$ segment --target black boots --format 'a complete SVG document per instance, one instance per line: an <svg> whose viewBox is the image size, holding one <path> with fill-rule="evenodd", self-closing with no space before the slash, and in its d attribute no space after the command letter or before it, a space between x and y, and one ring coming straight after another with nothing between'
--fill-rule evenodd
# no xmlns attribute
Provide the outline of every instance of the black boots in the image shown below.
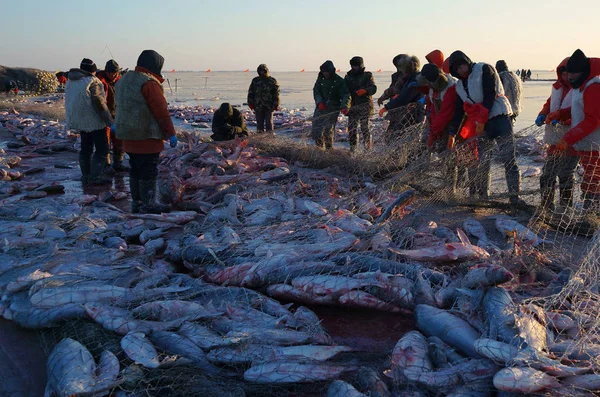
<svg viewBox="0 0 600 397"><path fill-rule="evenodd" d="M108 184L112 184L112 179L104 174L105 161L104 160L100 161L93 161L91 164L91 169L89 181L90 183L99 185Z"/></svg>
<svg viewBox="0 0 600 397"><path fill-rule="evenodd" d="M79 158L79 165L81 170L82 178L81 176L81 181L84 186L89 184L90 182L91 164L91 158L86 156L82 156L80 153Z"/></svg>
<svg viewBox="0 0 600 397"><path fill-rule="evenodd" d="M115 151L113 153L113 158L112 169L116 172L118 173L123 172L127 172L131 169L130 168L122 164L125 156L125 152Z"/></svg>
<svg viewBox="0 0 600 397"><path fill-rule="evenodd" d="M138 181L138 189L141 205L139 208L139 212L144 213L149 213L158 214L166 212L170 212L170 207L166 205L160 204L157 200L157 194L156 179L139 179L141 180L133 179ZM133 201L132 202L132 211L133 213L134 206ZM132 200L133 200L133 190L132 191Z"/></svg>
<svg viewBox="0 0 600 397"><path fill-rule="evenodd" d="M135 214L140 212L142 205L141 197L140 192L140 188L139 179L130 176L130 191L132 200L131 207L131 213Z"/></svg>

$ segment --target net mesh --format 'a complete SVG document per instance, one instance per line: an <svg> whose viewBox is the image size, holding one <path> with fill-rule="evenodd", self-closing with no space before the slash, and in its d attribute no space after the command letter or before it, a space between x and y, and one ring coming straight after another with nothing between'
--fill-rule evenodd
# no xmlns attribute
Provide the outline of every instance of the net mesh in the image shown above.
<svg viewBox="0 0 600 397"><path fill-rule="evenodd" d="M131 216L107 203L81 207L46 199L11 203L8 190L1 209L4 268L0 276L3 316L27 328L40 329L48 355L49 389L60 395L84 386L100 394L181 396L198 395L343 395L355 389L368 395L438 395L482 395L500 390L529 394L570 395L598 390L598 307L598 240L591 161L580 174L570 158L548 157L543 141L543 127L530 126L514 134L514 140L463 142L448 152L444 140L427 148L428 126L410 109L399 109L403 121L374 119L370 126L373 148L364 148L370 137L360 132L355 151L349 153L346 117L333 128L331 114L289 124L275 135L265 134L218 144L206 142L202 134L181 133L182 146L162 152L159 187L163 200L179 211L170 214ZM362 337L374 337L381 313L391 313L393 320L414 319L413 331L396 335L392 348L366 350L353 340L340 338L321 307L328 306L341 318L364 312L373 325ZM315 147L314 123L331 123L321 131L335 133L332 151ZM559 179L559 170L574 169L572 187ZM520 203L510 194L506 180L520 185ZM512 157L518 164L521 180L511 180ZM2 171L8 175L14 165L4 156ZM540 187L540 176L556 179ZM489 174L481 166L491 158ZM79 361L69 358L78 350Z"/></svg>

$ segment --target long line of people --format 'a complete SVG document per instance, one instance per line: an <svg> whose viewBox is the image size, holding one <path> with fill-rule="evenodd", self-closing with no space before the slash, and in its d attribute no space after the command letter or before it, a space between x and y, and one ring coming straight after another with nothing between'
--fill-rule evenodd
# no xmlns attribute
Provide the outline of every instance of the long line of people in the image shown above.
<svg viewBox="0 0 600 397"><path fill-rule="evenodd" d="M411 125L427 125L426 147L433 152L450 151L448 173L453 189L457 189L461 179L468 178L469 194L473 200L489 198L491 180L490 171L492 155L497 146L497 157L504 167L510 202L515 205L526 205L521 198L521 177L516 159L513 126L522 109L522 86L520 80L502 59L494 67L484 62L473 62L463 51L455 51L446 60L441 50L434 50L426 56L428 63L421 68L419 58L401 53L392 59L396 70L392 76L390 85L376 101L380 107L379 115L389 120L385 141L392 144ZM161 72L164 60L156 51L146 50L139 57L136 69L121 78L117 62L110 60L103 71L96 77L96 64L85 58L79 68L69 71L65 92L67 128L81 130L82 147L79 158L83 183L106 183L102 170L109 161L108 140L112 139L113 153L112 168L116 173L129 170L123 164L124 151L129 154L132 201L132 211L160 212L166 209L156 203L156 183L158 156L166 139L175 147L177 140L162 86ZM551 95L534 123L540 126L546 123L545 140L549 147L540 183L543 209L554 210L556 178L560 192L560 206L572 206L575 168L580 161L584 170L582 188L585 209L600 200L600 59L587 57L580 49L559 64ZM350 59L350 69L344 78L338 75L332 61L322 63L313 91L315 106L311 135L318 147L333 149L335 127L340 113L349 117L350 150L355 152L361 140L367 151L373 146L369 122L374 110L373 97L378 91L372 73L365 70L363 57ZM272 113L280 107L279 85L262 63L248 90L248 106L257 113L258 132L273 131ZM215 113L213 124L213 140L227 140L249 133L240 112L225 102Z"/></svg>

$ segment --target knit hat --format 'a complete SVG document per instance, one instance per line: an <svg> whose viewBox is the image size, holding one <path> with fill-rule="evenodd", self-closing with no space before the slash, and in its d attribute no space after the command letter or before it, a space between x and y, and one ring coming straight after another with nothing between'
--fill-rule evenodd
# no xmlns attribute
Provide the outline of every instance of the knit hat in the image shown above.
<svg viewBox="0 0 600 397"><path fill-rule="evenodd" d="M568 73L581 73L581 76L575 80L569 80L569 82L573 88L577 89L587 80L590 74L590 61L583 52L578 48L573 54L568 61L566 65L566 69Z"/></svg>
<svg viewBox="0 0 600 397"><path fill-rule="evenodd" d="M495 68L496 69L498 73L505 71L508 71L508 67L506 61L502 60L498 60L496 63Z"/></svg>
<svg viewBox="0 0 600 397"><path fill-rule="evenodd" d="M441 72L440 68L436 65L432 63L429 63L424 65L421 71L421 75L424 77L431 83L435 82L441 73Z"/></svg>
<svg viewBox="0 0 600 397"><path fill-rule="evenodd" d="M80 69L86 71L90 73L93 73L97 71L97 66L91 59L85 58L81 61L80 65Z"/></svg>
<svg viewBox="0 0 600 397"><path fill-rule="evenodd" d="M232 106L228 103L222 103L219 109L220 114L226 118L228 118L232 116L233 114L233 110Z"/></svg>
<svg viewBox="0 0 600 397"><path fill-rule="evenodd" d="M119 72L120 69L118 63L114 60L110 59L112 60L107 61L106 65L105 66L105 72L111 73L115 73Z"/></svg>

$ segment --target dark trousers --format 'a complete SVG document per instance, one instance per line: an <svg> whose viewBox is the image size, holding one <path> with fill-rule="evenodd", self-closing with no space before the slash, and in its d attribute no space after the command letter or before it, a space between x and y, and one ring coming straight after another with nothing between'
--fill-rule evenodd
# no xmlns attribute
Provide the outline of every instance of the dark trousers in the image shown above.
<svg viewBox="0 0 600 397"><path fill-rule="evenodd" d="M362 138L363 145L369 149L371 145L371 135L369 127L369 115L355 115L349 114L348 121L348 127L350 148L353 149L358 145L359 137L358 131L360 127Z"/></svg>
<svg viewBox="0 0 600 397"><path fill-rule="evenodd" d="M326 149L330 149L333 147L335 130L335 126L337 122L339 111L329 112L323 112L316 110L313 117L311 134L317 146L322 148L324 145Z"/></svg>
<svg viewBox="0 0 600 397"><path fill-rule="evenodd" d="M498 147L497 159L504 165L507 184L509 195L511 199L517 198L520 192L520 184L521 186L520 173L516 159L515 146L512 124L508 116L498 116L486 122L485 131L477 139L477 146L479 154L479 161L477 167L469 171L469 176L474 175L474 183L471 187L471 193L477 193L483 197L488 197L491 181L490 169L495 143Z"/></svg>
<svg viewBox="0 0 600 397"><path fill-rule="evenodd" d="M574 173L579 161L579 157L562 152L549 152L540 177L541 199L541 204L543 208L554 209L556 181L557 177L559 190L560 204L566 207L572 205L574 181L575 181Z"/></svg>
<svg viewBox="0 0 600 397"><path fill-rule="evenodd" d="M79 154L79 158L82 172L84 176L90 175L92 168L92 159L95 167L99 164L102 168L107 160L109 149L109 144L105 129L103 129L87 132L81 132L81 149Z"/></svg>
<svg viewBox="0 0 600 397"><path fill-rule="evenodd" d="M257 124L257 131L260 132L269 131L273 131L273 110L266 108L261 109L256 109L255 112Z"/></svg>
<svg viewBox="0 0 600 397"><path fill-rule="evenodd" d="M128 153L130 160L129 160L131 169L130 170L130 177L142 180L156 180L158 176L158 169L159 157L160 153L142 154Z"/></svg>

